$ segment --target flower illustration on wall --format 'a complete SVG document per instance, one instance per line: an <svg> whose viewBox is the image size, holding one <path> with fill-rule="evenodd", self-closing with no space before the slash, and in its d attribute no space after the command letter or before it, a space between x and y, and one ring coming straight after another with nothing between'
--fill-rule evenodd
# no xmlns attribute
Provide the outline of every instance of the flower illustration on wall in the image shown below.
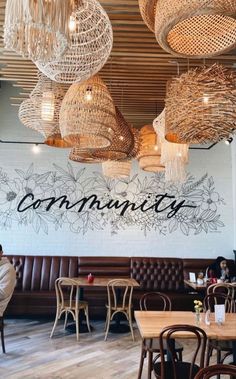
<svg viewBox="0 0 236 379"><path fill-rule="evenodd" d="M88 174L86 168L76 170L69 162L66 169L54 164L52 170L40 173L36 172L32 163L26 170L15 169L15 178L11 177L0 167L0 229L5 230L10 229L18 225L19 228L30 227L37 233L41 232L48 234L51 228L57 231L66 228L73 233L85 234L89 231L101 231L109 228L112 236L130 228L137 228L146 236L151 230L163 235L180 232L187 236L191 234L196 235L200 233L217 232L224 226L218 209L225 204L223 200L215 187L214 180L206 174L199 179L188 174L186 182L179 186L165 184L163 172L145 177L141 177L137 174L128 179L114 180L106 178L99 172L95 172Z"/></svg>

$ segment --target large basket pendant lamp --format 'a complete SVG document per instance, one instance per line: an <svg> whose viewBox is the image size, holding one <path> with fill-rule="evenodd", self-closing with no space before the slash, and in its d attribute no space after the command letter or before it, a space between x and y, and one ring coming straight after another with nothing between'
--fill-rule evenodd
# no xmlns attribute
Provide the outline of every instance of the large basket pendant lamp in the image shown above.
<svg viewBox="0 0 236 379"><path fill-rule="evenodd" d="M134 144L134 137L131 128L124 118L118 107L115 107L116 113L116 128L114 132L114 136L110 146L103 149L98 149L93 152L93 156L97 159L103 160L121 160L127 158L133 148Z"/></svg>
<svg viewBox="0 0 236 379"><path fill-rule="evenodd" d="M154 33L155 31L155 19L156 5L158 0L139 0L139 7L141 15L143 19L143 20L149 29Z"/></svg>
<svg viewBox="0 0 236 379"><path fill-rule="evenodd" d="M63 55L69 44L69 21L74 5L74 0L23 0L7 0L5 12L4 37L4 42L7 49L13 50L27 58L44 62L50 59L57 59Z"/></svg>
<svg viewBox="0 0 236 379"><path fill-rule="evenodd" d="M165 140L165 108L160 115L153 121L153 126L161 142L161 162L165 167L165 181L175 183L183 183L186 179L186 172L185 168L188 161L188 156L189 146L186 144L182 144L172 143Z"/></svg>
<svg viewBox="0 0 236 379"><path fill-rule="evenodd" d="M159 0L156 4L155 32L156 38L161 47L168 52L177 56L198 58L211 57L224 53L236 47L236 0Z"/></svg>
<svg viewBox="0 0 236 379"><path fill-rule="evenodd" d="M195 143L216 143L223 139L228 139L236 129L236 76L233 71L229 70L222 66L215 64L209 67L198 68L183 74L179 77L171 80L167 87L166 100L166 118L165 127L166 125L165 137L169 142L194 144Z"/></svg>
<svg viewBox="0 0 236 379"><path fill-rule="evenodd" d="M102 167L103 175L110 178L115 179L120 179L129 177L130 175L132 164L131 160L119 161L114 161L110 160L102 163Z"/></svg>
<svg viewBox="0 0 236 379"><path fill-rule="evenodd" d="M36 62L37 67L46 75L53 80L63 83L71 83L75 82L80 83L88 79L97 73L103 66L106 62L111 52L113 41L113 35L111 23L105 11L97 0L80 0L77 4L75 10L71 16L71 28L70 39L71 43L69 48L65 55L57 60L52 60L45 63Z"/></svg>
<svg viewBox="0 0 236 379"><path fill-rule="evenodd" d="M107 147L111 144L116 126L116 116L115 107L112 99L107 87L100 77L96 75L80 85L76 83L72 84L66 94L62 102L60 113L60 129L63 138L74 146L78 145L83 149L94 149Z"/></svg>
<svg viewBox="0 0 236 379"><path fill-rule="evenodd" d="M152 125L147 125L142 127L139 134L140 143L140 147L138 156L139 166L142 170L152 172L157 172L164 171L165 167L161 163L161 144L159 139Z"/></svg>

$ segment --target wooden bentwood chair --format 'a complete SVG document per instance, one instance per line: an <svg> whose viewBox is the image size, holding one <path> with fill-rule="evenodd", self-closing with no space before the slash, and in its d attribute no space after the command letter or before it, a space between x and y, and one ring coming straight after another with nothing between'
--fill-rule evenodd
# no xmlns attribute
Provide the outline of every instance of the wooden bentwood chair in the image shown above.
<svg viewBox="0 0 236 379"><path fill-rule="evenodd" d="M5 354L6 353L5 349L4 334L4 320L2 315L0 318L0 328L1 336L2 352Z"/></svg>
<svg viewBox="0 0 236 379"><path fill-rule="evenodd" d="M200 369L204 367L204 359L206 347L207 337L205 331L198 327L190 325L173 325L165 328L161 331L160 336L160 350L161 362L154 363L154 371L156 378L161 379L193 379ZM196 347L191 351L194 353L191 362L184 362L179 360L175 351L174 340L174 333L185 332L192 333ZM199 366L195 363L198 356L200 364ZM167 350L167 356L168 360L166 362L165 358L166 348ZM166 345L164 348L164 340L166 340Z"/></svg>
<svg viewBox="0 0 236 379"><path fill-rule="evenodd" d="M79 287L76 281L70 278L66 277L61 277L55 280L55 285L57 304L56 315L55 320L52 331L50 337L51 339L54 333L55 328L59 320L63 314L65 315L64 330L67 324L68 314L71 314L76 325L76 334L77 342L79 339L79 314L81 310L84 310L85 315L88 329L91 333L89 321L88 307L88 303L85 301L79 301Z"/></svg>
<svg viewBox="0 0 236 379"><path fill-rule="evenodd" d="M132 306L132 301L133 287L128 279L113 279L108 282L107 286L108 304L106 304L107 312L105 326L105 342L107 338L109 330L110 324L116 314L117 316L119 312L125 315L128 321L133 341L134 341L134 336L132 322L132 312L131 314Z"/></svg>
<svg viewBox="0 0 236 379"><path fill-rule="evenodd" d="M213 291L204 298L203 303L204 311L211 310L209 311L214 312L214 304L224 304L226 313L235 312L235 304L233 300L227 293L215 292ZM208 366L210 363L210 359L214 349L217 353L217 364L221 364L228 355L232 354L233 350L232 341L226 341L208 340L208 346L206 356L206 365ZM225 352L223 358L221 356L221 352Z"/></svg>
<svg viewBox="0 0 236 379"><path fill-rule="evenodd" d="M170 298L166 295L160 292L148 292L141 297L140 302L140 309L145 311L152 310L171 311L172 306ZM156 339L143 339L142 342L140 362L138 375L138 379L141 379L144 361L144 360L148 354L148 374L147 379L151 379L151 376L153 368L153 355L156 354L155 360L160 357L160 348L159 339L155 338ZM178 353L179 359L182 362L182 354L183 348L177 341L175 344L175 352ZM165 346L165 354L167 353Z"/></svg>
<svg viewBox="0 0 236 379"><path fill-rule="evenodd" d="M230 365L220 364L216 364L218 365L213 365L202 369L198 372L194 379L209 379L216 376L217 375L231 375L229 376L233 379L236 379L236 366Z"/></svg>

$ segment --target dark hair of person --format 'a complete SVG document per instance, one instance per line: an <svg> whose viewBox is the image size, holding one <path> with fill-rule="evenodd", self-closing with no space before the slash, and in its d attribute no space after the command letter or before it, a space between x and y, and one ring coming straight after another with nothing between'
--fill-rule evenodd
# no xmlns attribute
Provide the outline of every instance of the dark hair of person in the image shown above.
<svg viewBox="0 0 236 379"><path fill-rule="evenodd" d="M2 245L0 243L0 251L2 251Z"/></svg>
<svg viewBox="0 0 236 379"><path fill-rule="evenodd" d="M227 261L225 260L227 259L222 256L218 256L215 261L216 262L212 263L209 267L209 270L212 270L216 278L220 278L221 276L221 270L220 263L223 261Z"/></svg>

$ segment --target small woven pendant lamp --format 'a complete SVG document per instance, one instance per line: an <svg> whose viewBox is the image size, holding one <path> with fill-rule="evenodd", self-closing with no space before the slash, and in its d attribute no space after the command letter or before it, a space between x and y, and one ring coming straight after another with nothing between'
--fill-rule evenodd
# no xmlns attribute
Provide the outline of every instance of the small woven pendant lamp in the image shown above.
<svg viewBox="0 0 236 379"><path fill-rule="evenodd" d="M93 152L93 156L97 159L103 160L121 160L127 158L133 148L134 144L134 137L130 127L117 107L115 107L116 111L116 127L112 141L110 146L106 148L102 149L98 149Z"/></svg>
<svg viewBox="0 0 236 379"><path fill-rule="evenodd" d="M114 103L108 90L105 84L100 77L96 75L80 85L76 83L72 84L65 96L62 102L60 113L60 129L63 138L74 146L78 146L83 149L94 149L106 147L110 145L112 141L116 127L116 115Z"/></svg>
<svg viewBox="0 0 236 379"><path fill-rule="evenodd" d="M220 65L215 64L209 67L198 68L183 74L179 77L171 80L167 87L166 99L165 126L165 137L169 142L195 144L193 143L214 143L224 139L228 139L236 130L236 74L232 71Z"/></svg>
<svg viewBox="0 0 236 379"><path fill-rule="evenodd" d="M62 101L66 91L62 86L57 83L53 82L41 73L38 73L38 82L30 95L30 99L23 101L19 110L19 117L22 123L27 127L33 129L44 136L45 140L44 143L53 147L67 148L72 146L70 144L62 139L59 127L59 113Z"/></svg>
<svg viewBox="0 0 236 379"><path fill-rule="evenodd" d="M236 47L236 0L158 0L156 4L155 23L155 33L157 41L162 48L171 54L183 57L201 58L217 56L226 52Z"/></svg>
<svg viewBox="0 0 236 379"><path fill-rule="evenodd" d="M156 5L158 0L139 0L139 7L141 15L143 19L143 20L149 29L154 33L155 31L155 19Z"/></svg>
<svg viewBox="0 0 236 379"><path fill-rule="evenodd" d="M78 147L73 147L69 155L69 159L75 162L81 163L92 164L100 163L104 160L93 157L93 153L92 150L86 149L82 149Z"/></svg>
<svg viewBox="0 0 236 379"><path fill-rule="evenodd" d="M110 161L103 162L102 165L103 175L110 178L115 179L125 178L130 176L130 175L132 164L131 160L125 161L114 161L110 160Z"/></svg>
<svg viewBox="0 0 236 379"><path fill-rule="evenodd" d="M160 140L161 144L161 162L165 167L165 179L167 182L178 183L183 183L186 179L186 174L185 167L188 162L188 154L189 146L186 144L182 144L172 143L165 140L165 108L160 115L153 121L153 126Z"/></svg>
<svg viewBox="0 0 236 379"><path fill-rule="evenodd" d="M70 38L71 42L70 47L64 56L56 60L52 60L45 63L35 62L40 71L53 80L63 83L80 83L88 79L97 73L103 66L106 62L111 52L113 41L113 35L111 23L105 11L97 0L81 0L77 2L75 10L72 14L71 19L71 31Z"/></svg>
<svg viewBox="0 0 236 379"><path fill-rule="evenodd" d="M140 142L140 147L138 156L139 166L143 171L157 172L164 171L165 167L161 163L161 145L152 125L147 125L142 127L139 134Z"/></svg>
<svg viewBox="0 0 236 379"><path fill-rule="evenodd" d="M74 5L74 0L49 0L7 0L5 12L4 37L4 42L7 49L13 50L27 58L44 62L50 59L57 59L63 55L69 44L69 21Z"/></svg>

